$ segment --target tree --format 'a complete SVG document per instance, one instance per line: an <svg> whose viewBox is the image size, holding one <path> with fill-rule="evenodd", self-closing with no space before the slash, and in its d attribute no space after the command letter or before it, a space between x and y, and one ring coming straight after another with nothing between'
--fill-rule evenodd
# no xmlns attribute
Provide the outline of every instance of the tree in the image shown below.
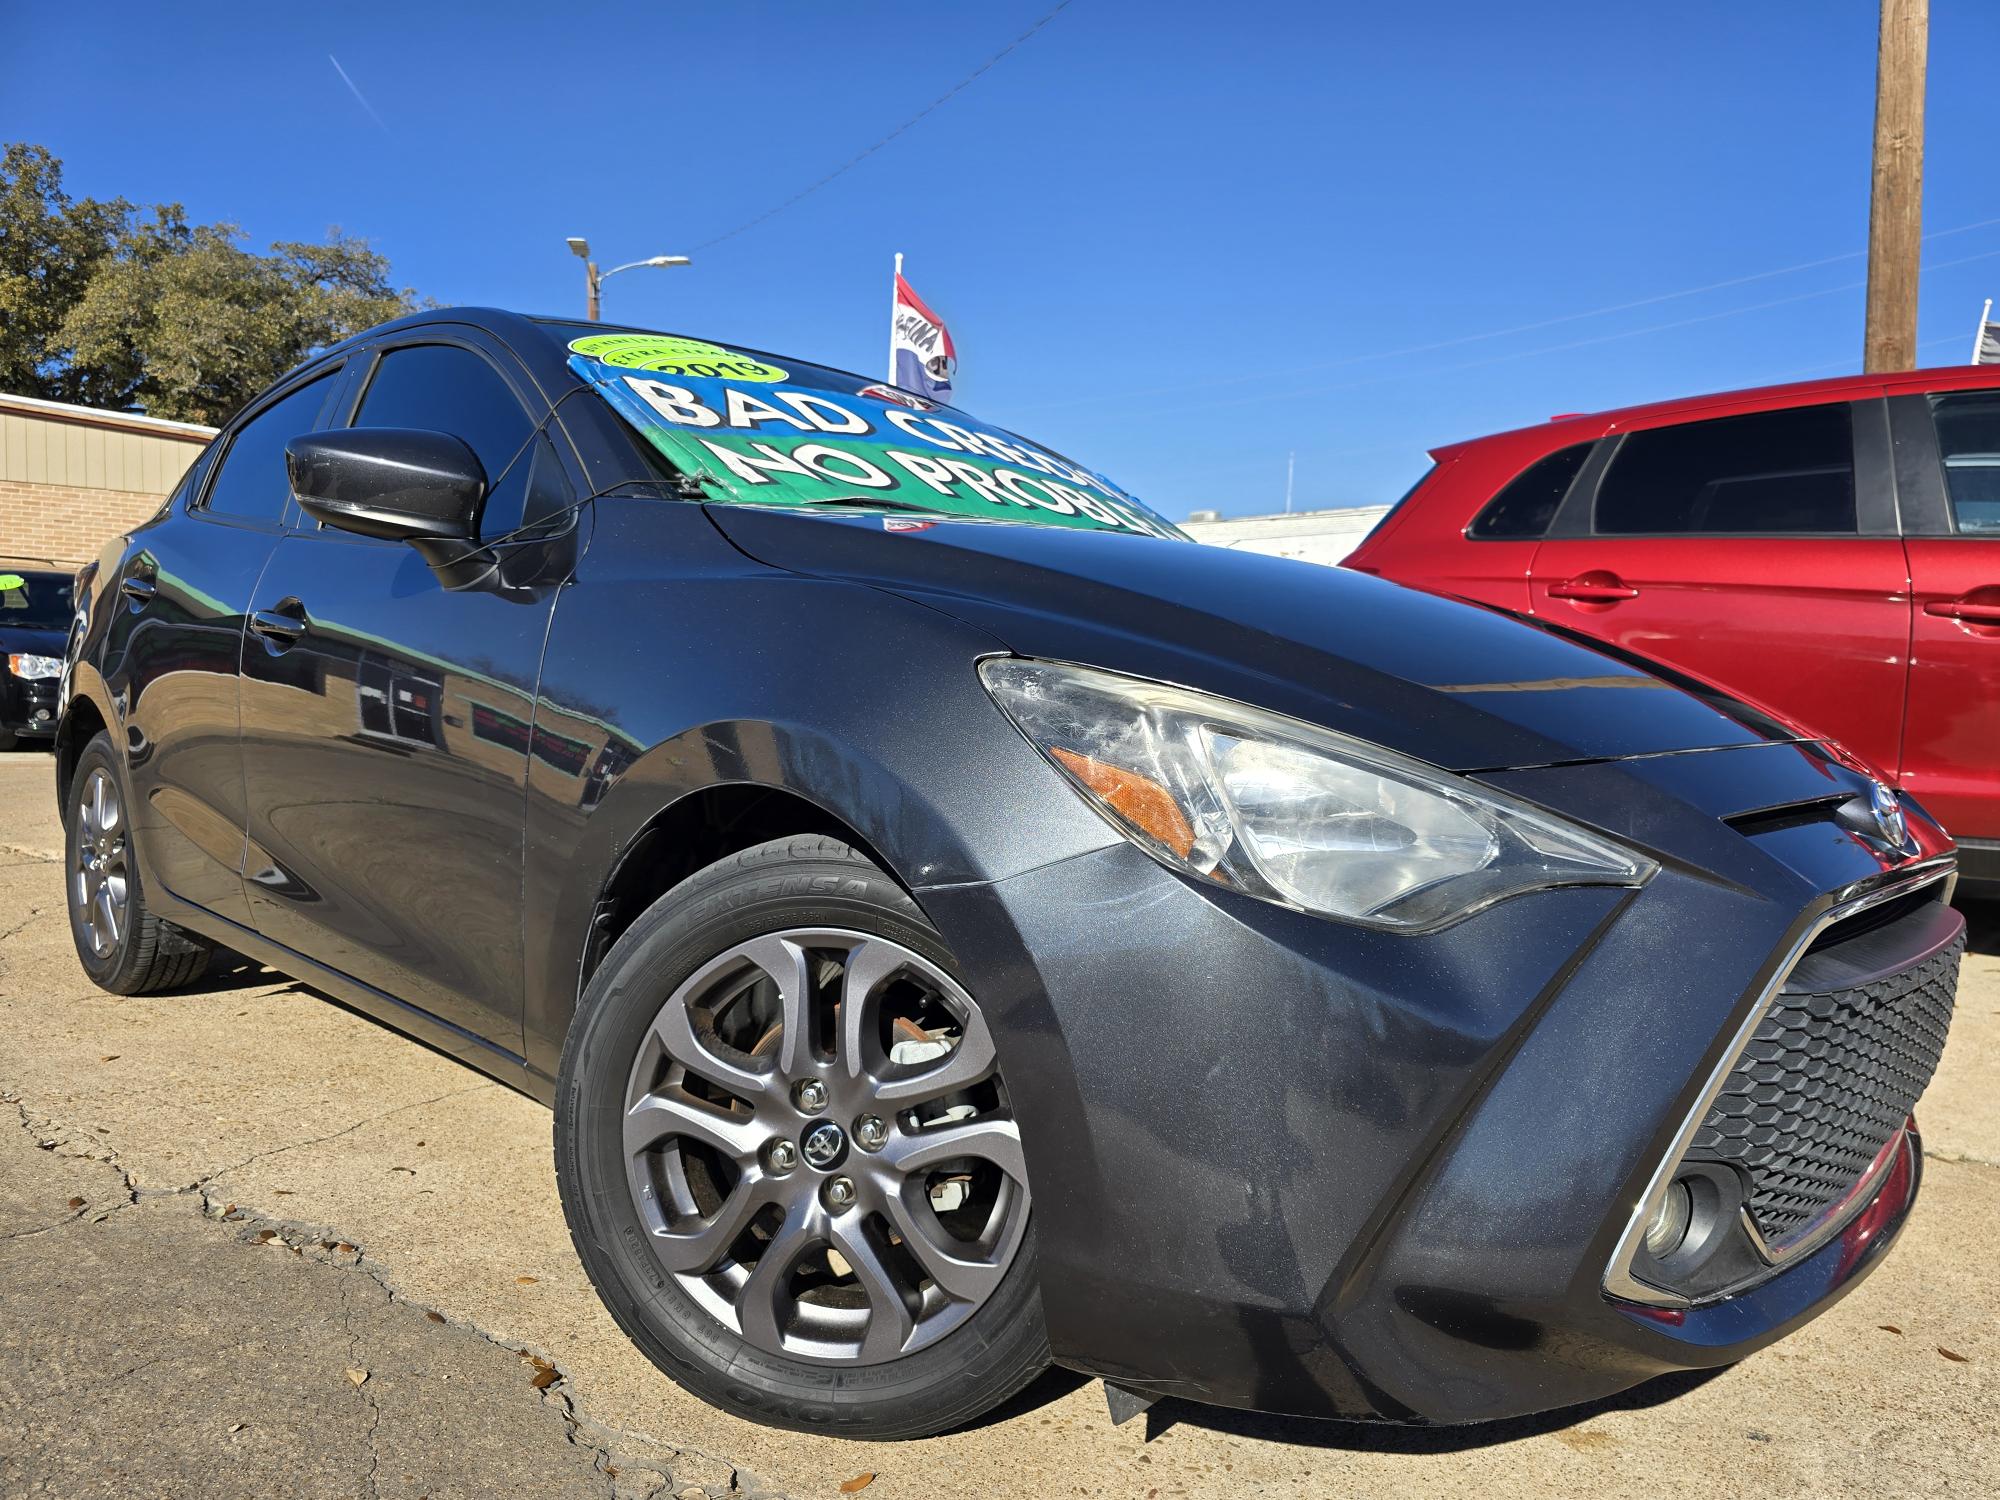
<svg viewBox="0 0 2000 1500"><path fill-rule="evenodd" d="M140 407L154 416L215 424L317 349L412 309L415 293L390 285L388 259L335 227L324 243L280 242L262 256L242 247L243 231L234 224L190 225L180 204L155 206L143 215L127 202L70 204L60 193L60 163L38 147L9 147L0 173L0 274L0 388L114 408ZM39 276L21 275L20 305L33 307L32 325L16 331L9 316L14 263L31 244L54 246L39 255ZM21 231L24 251L18 257L12 242Z"/></svg>
<svg viewBox="0 0 2000 1500"><path fill-rule="evenodd" d="M44 147L9 143L0 154L0 389L65 401L90 401L93 397L86 372L75 371L58 334L66 314L78 301L133 209L124 200L73 202L62 190L62 165Z"/></svg>

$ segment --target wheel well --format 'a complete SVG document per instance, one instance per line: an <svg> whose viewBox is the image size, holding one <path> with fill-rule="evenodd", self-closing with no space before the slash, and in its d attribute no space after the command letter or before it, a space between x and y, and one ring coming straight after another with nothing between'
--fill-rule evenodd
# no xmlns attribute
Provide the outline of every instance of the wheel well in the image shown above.
<svg viewBox="0 0 2000 1500"><path fill-rule="evenodd" d="M81 753L95 735L106 728L105 721L94 703L89 699L79 697L72 702L58 729L55 747L57 771L58 801L65 827L68 815L68 791Z"/></svg>
<svg viewBox="0 0 2000 1500"><path fill-rule="evenodd" d="M733 784L713 787L686 796L660 812L633 839L596 902L578 983L579 998L603 955L640 914L675 885L714 862L775 838L818 835L838 838L869 858L893 880L903 881L867 841L835 815L796 794L758 785Z"/></svg>

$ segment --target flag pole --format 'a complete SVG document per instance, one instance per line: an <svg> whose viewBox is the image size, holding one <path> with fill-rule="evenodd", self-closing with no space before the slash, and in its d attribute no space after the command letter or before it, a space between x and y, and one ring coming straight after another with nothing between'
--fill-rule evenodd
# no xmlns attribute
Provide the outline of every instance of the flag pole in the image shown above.
<svg viewBox="0 0 2000 1500"><path fill-rule="evenodd" d="M897 312L896 291L896 282L900 281L904 257L902 252L896 252L894 259L894 274L897 281L892 281L892 308L887 375L887 382L893 386L896 380L896 348L895 321Z"/></svg>
<svg viewBox="0 0 2000 1500"><path fill-rule="evenodd" d="M1985 333L1993 304L1993 298L1987 298L1975 334L1972 350L1971 364L1978 365L1981 361L1981 355L1984 345Z"/></svg>

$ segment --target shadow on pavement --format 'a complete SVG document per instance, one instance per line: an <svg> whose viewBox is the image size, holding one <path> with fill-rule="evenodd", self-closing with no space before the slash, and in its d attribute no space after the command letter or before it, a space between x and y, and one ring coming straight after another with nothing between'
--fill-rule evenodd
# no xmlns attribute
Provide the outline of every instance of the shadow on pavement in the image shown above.
<svg viewBox="0 0 2000 1500"><path fill-rule="evenodd" d="M181 993L204 993L221 992L257 986L291 983L290 977L230 950L217 948L208 968L200 978L183 988Z"/></svg>
<svg viewBox="0 0 2000 1500"><path fill-rule="evenodd" d="M1066 1396L1088 1382L1091 1378L1058 1366L1053 1366L1007 1400L954 1430L958 1432L969 1432L1004 1424L1018 1417L1025 1416Z"/></svg>
<svg viewBox="0 0 2000 1500"><path fill-rule="evenodd" d="M1961 897L1955 903L1966 918L1968 933L1968 952L1986 955L2000 954L2000 901Z"/></svg>
<svg viewBox="0 0 2000 1500"><path fill-rule="evenodd" d="M1448 1427L1423 1427L1299 1418L1208 1406L1166 1398L1145 1413L1147 1441L1176 1425L1296 1446L1417 1456L1446 1454L1491 1447L1583 1425L1592 1418L1610 1412L1647 1409L1682 1397L1725 1371L1726 1367L1672 1373L1602 1400L1505 1421Z"/></svg>

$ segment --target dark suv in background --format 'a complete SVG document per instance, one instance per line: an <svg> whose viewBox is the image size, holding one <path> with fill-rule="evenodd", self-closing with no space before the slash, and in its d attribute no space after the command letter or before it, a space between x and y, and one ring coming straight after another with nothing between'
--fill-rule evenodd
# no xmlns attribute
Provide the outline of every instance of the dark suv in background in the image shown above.
<svg viewBox="0 0 2000 1500"><path fill-rule="evenodd" d="M42 741L53 739L57 725L58 688L64 650L74 616L72 576L63 572L0 566L0 752L11 748L21 740Z"/></svg>

